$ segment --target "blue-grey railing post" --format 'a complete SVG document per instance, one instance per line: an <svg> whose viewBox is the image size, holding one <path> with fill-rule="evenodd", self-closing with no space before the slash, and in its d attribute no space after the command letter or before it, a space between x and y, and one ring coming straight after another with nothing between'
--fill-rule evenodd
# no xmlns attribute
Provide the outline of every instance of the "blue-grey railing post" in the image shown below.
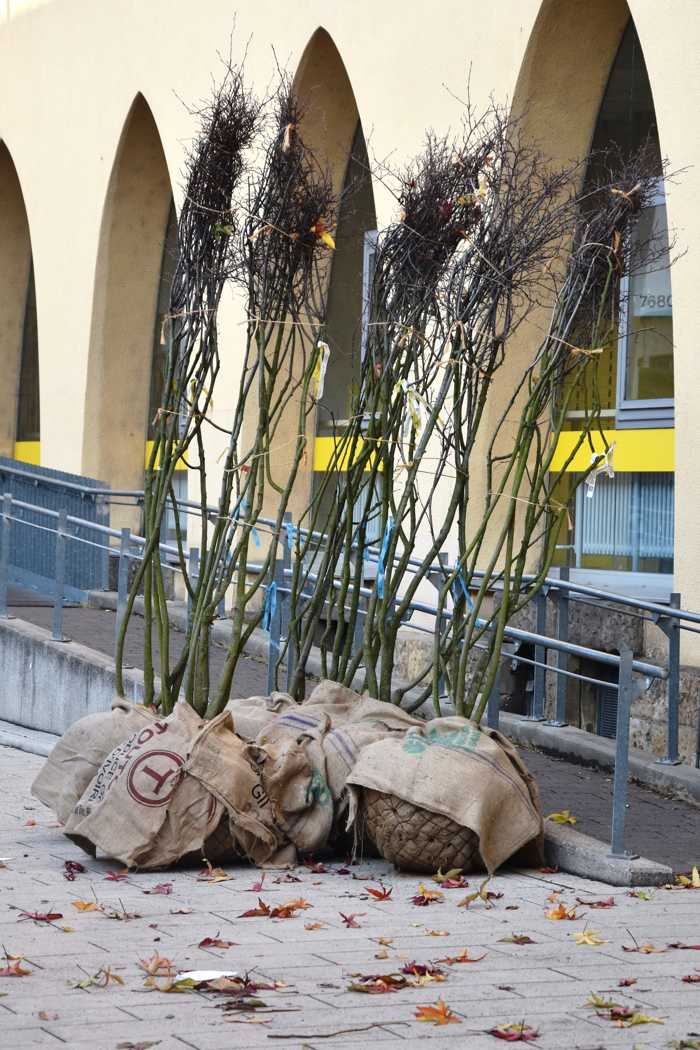
<svg viewBox="0 0 700 1050"><path fill-rule="evenodd" d="M546 672L545 666L547 657L546 649L542 646L535 645L534 658L536 664L534 671L532 708L528 718L534 721L543 721L545 708ZM535 596L536 625L535 630L538 635L546 635L547 603L547 590L542 587Z"/></svg>
<svg viewBox="0 0 700 1050"><path fill-rule="evenodd" d="M627 855L624 846L629 764L629 738L631 705L635 697L635 691L633 679L633 654L631 650L623 650L620 655L618 687L616 746L613 793L611 844L611 856L622 857Z"/></svg>
<svg viewBox="0 0 700 1050"><path fill-rule="evenodd" d="M291 627L295 612L292 608L291 583L291 575L288 575L292 567L292 548L293 544L288 527L292 525L292 512L285 512L284 517L282 592L278 597L281 601L281 613L283 617L281 632L287 643L286 670L286 688L288 692L291 688L296 662L296 648L295 633Z"/></svg>
<svg viewBox="0 0 700 1050"><path fill-rule="evenodd" d="M666 756L658 761L664 764L679 764L679 719L680 685L680 620L676 617L659 618L658 624L667 636L668 642L667 717L667 743ZM675 592L670 595L669 605L678 610L681 606L681 597L679 593Z"/></svg>
<svg viewBox="0 0 700 1050"><path fill-rule="evenodd" d="M190 585L194 591L196 589L199 573L200 552L198 547L190 547L188 554L188 574ZM187 601L187 626L188 632L191 626L192 610L192 598L188 590Z"/></svg>
<svg viewBox="0 0 700 1050"><path fill-rule="evenodd" d="M125 526L121 531L117 577L117 605L115 625L115 654L121 627L126 610L129 578L129 562L131 543L131 529Z"/></svg>
<svg viewBox="0 0 700 1050"><path fill-rule="evenodd" d="M59 510L56 536L55 557L55 584L52 626L52 638L57 641L64 641L63 628L63 618L65 590L66 549L67 531L67 512L64 506Z"/></svg>
<svg viewBox="0 0 700 1050"><path fill-rule="evenodd" d="M556 589L557 629L557 639L567 643L569 639L569 593L567 587ZM563 674L556 674L556 689L555 716L546 724L561 727L566 725L567 676ZM568 670L568 653L561 650L557 652L557 670L564 672ZM565 584L569 579L569 567L560 567L560 578Z"/></svg>
<svg viewBox="0 0 700 1050"><path fill-rule="evenodd" d="M106 592L110 591L110 539L105 534L101 540L104 544L103 548L99 554L99 561L101 580L99 585L100 589ZM96 497L96 517L98 522L105 527L109 527L109 505L103 495Z"/></svg>
<svg viewBox="0 0 700 1050"><path fill-rule="evenodd" d="M281 633L281 589L285 586L284 569L284 561L276 556L270 585L275 584L276 600L276 608L271 612L269 626L269 636L267 687L268 696L275 690L276 667L279 657Z"/></svg>
<svg viewBox="0 0 700 1050"><path fill-rule="evenodd" d="M449 554L445 551L438 552L438 560L441 571L432 571L428 573L428 578L439 593L444 585L446 577L450 574L449 563ZM436 619L435 628L441 638L448 623L447 617L443 613ZM445 681L444 672L439 675L438 690L439 695L443 695L445 688Z"/></svg>
<svg viewBox="0 0 700 1050"><path fill-rule="evenodd" d="M9 576L10 535L11 525L12 493L4 493L2 501L2 513L0 519L0 618L8 618L7 603Z"/></svg>

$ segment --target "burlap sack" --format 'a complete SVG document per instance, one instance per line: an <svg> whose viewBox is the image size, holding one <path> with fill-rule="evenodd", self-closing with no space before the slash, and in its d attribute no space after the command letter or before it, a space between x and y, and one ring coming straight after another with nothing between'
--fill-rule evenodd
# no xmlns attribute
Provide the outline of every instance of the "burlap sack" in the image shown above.
<svg viewBox="0 0 700 1050"><path fill-rule="evenodd" d="M153 710L140 705L134 705L120 698L115 698L111 710L87 715L71 725L53 748L32 785L32 794L55 812L60 822L65 822L109 753L123 740L158 718Z"/></svg>
<svg viewBox="0 0 700 1050"><path fill-rule="evenodd" d="M387 737L363 749L354 768L347 778L347 784L395 796L430 812L444 815L462 827L470 829L478 835L480 855L488 871L492 872L526 844L541 839L543 824L536 790L532 779L509 741L499 733L458 717L436 719L409 730L402 739Z"/></svg>
<svg viewBox="0 0 700 1050"><path fill-rule="evenodd" d="M423 724L393 705L363 697L348 688L331 681L321 681L305 702L286 709L263 728L255 740L260 752L262 782L275 812L276 823L301 852L313 852L327 845L333 834L333 829L340 827L346 805L345 784L362 748L393 733L402 736L409 727Z"/></svg>
<svg viewBox="0 0 700 1050"><path fill-rule="evenodd" d="M65 833L82 845L90 844L131 867L151 868L168 865L188 853L201 851L205 841L219 826L223 813L228 812L232 841L257 862L269 859L278 851L280 838L261 816L265 809L259 777L247 754L248 746L233 734L231 716L226 712L210 722L204 722L188 704L178 704L170 716L153 722L117 746L107 757L66 823Z"/></svg>
<svg viewBox="0 0 700 1050"><path fill-rule="evenodd" d="M234 731L238 736L247 741L254 742L260 732L281 713L287 710L298 706L290 695L282 692L274 692L269 696L255 696L230 700L226 707L233 717Z"/></svg>

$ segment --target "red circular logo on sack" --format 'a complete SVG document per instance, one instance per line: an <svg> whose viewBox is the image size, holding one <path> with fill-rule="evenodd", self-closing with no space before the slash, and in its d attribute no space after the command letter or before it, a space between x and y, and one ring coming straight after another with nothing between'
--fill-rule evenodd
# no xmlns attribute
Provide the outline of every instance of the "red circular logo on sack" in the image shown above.
<svg viewBox="0 0 700 1050"><path fill-rule="evenodd" d="M183 758L174 752L163 750L153 750L143 754L132 764L127 777L127 789L130 796L138 803L145 806L156 807L165 805L172 797L182 775Z"/></svg>

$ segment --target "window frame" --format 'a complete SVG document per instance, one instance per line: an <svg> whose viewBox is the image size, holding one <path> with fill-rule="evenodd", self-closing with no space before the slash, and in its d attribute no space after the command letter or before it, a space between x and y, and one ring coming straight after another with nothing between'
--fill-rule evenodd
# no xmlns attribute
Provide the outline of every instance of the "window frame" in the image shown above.
<svg viewBox="0 0 700 1050"><path fill-rule="evenodd" d="M615 423L618 429L649 428L674 428L674 398L632 399L626 397L626 384L629 349L628 311L630 278L627 272L620 281L620 291L617 358L616 403ZM648 207L666 206L666 197L663 179L658 178L654 195Z"/></svg>

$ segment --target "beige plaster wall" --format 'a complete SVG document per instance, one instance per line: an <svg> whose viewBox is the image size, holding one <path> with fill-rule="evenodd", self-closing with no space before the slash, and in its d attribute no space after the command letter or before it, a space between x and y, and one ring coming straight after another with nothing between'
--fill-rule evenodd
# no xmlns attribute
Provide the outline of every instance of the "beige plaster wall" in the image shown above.
<svg viewBox="0 0 700 1050"><path fill-rule="evenodd" d="M315 30L323 26L337 48L347 73L372 157L399 164L417 149L427 126L446 127L457 120L470 66L472 99L477 106L492 92L500 100L532 101L532 128L563 156L586 148L609 64L627 13L620 0L496 0L487 6L477 0L449 0L438 6L394 0L328 4L315 0L299 0L291 11L277 0L263 0L235 11L225 0L209 0L205 8L180 0L54 1L37 6L11 3L9 19L0 20L0 138L9 144L25 202L34 255L40 347L42 458L44 464L78 472L99 467L125 471L118 438L94 460L95 372L90 356L93 321L103 307L95 288L110 179L127 112L140 91L151 109L178 204L182 157L194 124L180 101L206 96L217 52L230 48L235 61L247 50L247 70L260 92L271 82L276 57L294 73ZM669 192L669 217L688 253L673 271L677 431L677 587L687 604L700 608L700 537L695 523L700 503L700 480L692 462L699 430L694 392L700 388L700 357L695 350L695 303L698 278L700 143L694 121L700 104L700 12L696 0L630 0L654 92L661 143L673 167L688 169ZM215 415L223 423L230 416L241 359L241 308L231 295L222 306L223 367ZM320 62L314 73L333 121L318 121L329 150L341 149L348 115L333 85L332 70ZM390 194L377 182L375 192L380 225L395 211ZM219 453L221 444L212 439L212 452Z"/></svg>

